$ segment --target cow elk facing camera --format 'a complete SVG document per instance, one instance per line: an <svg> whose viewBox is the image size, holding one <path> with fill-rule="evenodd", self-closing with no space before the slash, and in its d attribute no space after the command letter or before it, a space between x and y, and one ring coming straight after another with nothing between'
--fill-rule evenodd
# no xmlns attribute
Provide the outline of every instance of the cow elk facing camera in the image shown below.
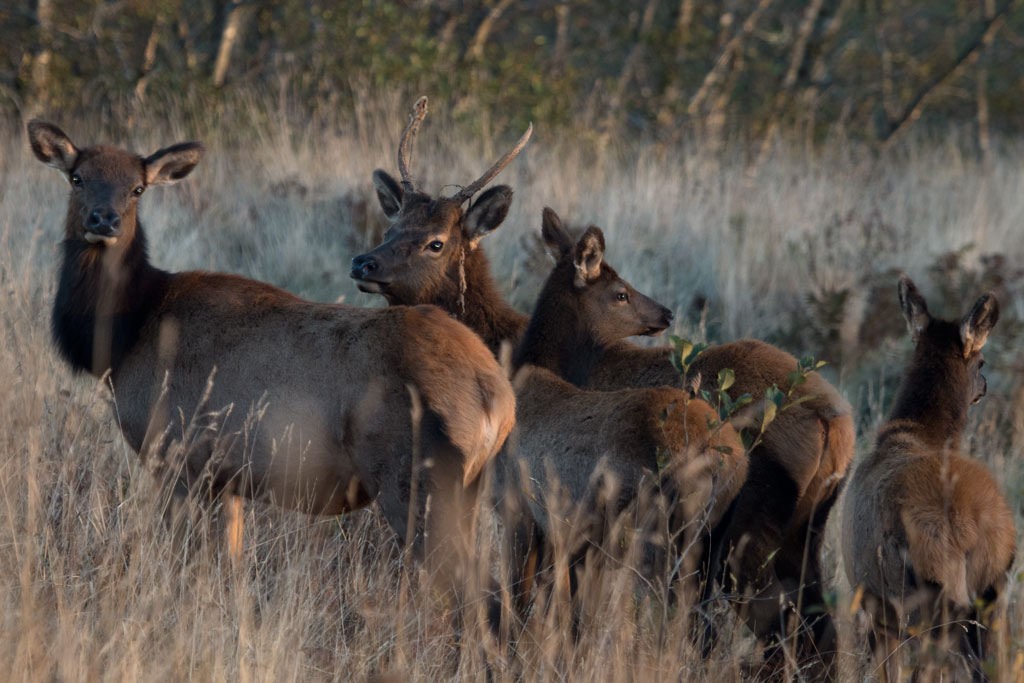
<svg viewBox="0 0 1024 683"><path fill-rule="evenodd" d="M35 119L27 127L32 150L41 161L61 171L70 186L57 293L52 315L53 335L61 356L76 370L109 377L117 402L120 429L132 450L154 458L178 492L234 492L312 514L339 514L377 502L390 525L428 564L441 584L456 591L468 543L477 476L501 447L514 422L514 397L510 384L489 350L474 333L434 307L367 309L307 302L268 284L233 275L207 272L168 272L151 265L137 206L148 187L183 180L199 163L203 149L196 143L177 144L144 157L108 145L80 148L58 127ZM181 452L180 463L167 455Z"/></svg>

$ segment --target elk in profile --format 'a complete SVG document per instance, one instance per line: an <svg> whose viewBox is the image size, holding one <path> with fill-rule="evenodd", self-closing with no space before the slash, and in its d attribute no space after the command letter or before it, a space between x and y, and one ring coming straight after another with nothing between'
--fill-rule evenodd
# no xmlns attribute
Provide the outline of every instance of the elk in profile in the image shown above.
<svg viewBox="0 0 1024 683"><path fill-rule="evenodd" d="M308 302L270 285L233 275L205 272L166 272L150 264L144 231L137 215L139 198L149 186L175 183L190 174L204 151L198 143L176 144L144 157L107 145L79 148L57 126L34 119L27 128L34 155L66 176L70 186L58 288L52 314L53 335L61 356L76 370L111 378L122 435L136 452L164 456L175 433L187 428L172 417L196 415L201 424L181 463L162 461L180 493L206 484L213 492L228 490L312 514L340 514L377 501L390 526L429 562L439 581L454 586L460 570L478 473L498 451L514 423L514 394L500 366L476 335L433 306L374 310ZM262 414L253 426L244 419L251 410ZM425 466L416 469L414 451ZM216 433L216 443L201 436Z"/></svg>
<svg viewBox="0 0 1024 683"><path fill-rule="evenodd" d="M525 489L530 518L512 526L513 579L532 583L529 574L546 537L572 526L577 546L569 548L572 566L579 565L589 545L602 543L606 522L630 507L646 537L671 538L679 554L695 547L724 516L746 477L747 456L737 433L709 404L676 387L636 388L605 392L581 389L568 379L611 344L627 336L656 334L670 325L671 312L628 285L604 260L605 240L599 228L590 227L575 245L550 209L546 209L542 235L558 262L544 285L526 332L514 356L518 428L500 457L513 496ZM660 509L651 501L652 490L663 495L666 505ZM568 516L558 511L565 499L571 503ZM693 598L695 584L683 587ZM527 474L528 483L519 481L520 470Z"/></svg>
<svg viewBox="0 0 1024 683"><path fill-rule="evenodd" d="M986 394L986 380L981 371L984 363L981 351L999 316L998 302L991 293L982 295L961 320L953 322L931 317L922 295L908 277L902 276L898 287L899 299L915 348L889 419L880 429L873 452L855 466L845 495L842 536L845 572L852 586L859 587L870 610L878 664L892 677L899 665L900 647L912 626L927 638L952 629L951 622L959 621L960 649L975 677L981 676L980 662L984 657L984 629L978 630L987 605L993 602L1001 591L1014 556L1016 535L1013 517L998 485L985 466L959 450L967 425L968 408Z"/></svg>
<svg viewBox="0 0 1024 683"><path fill-rule="evenodd" d="M825 521L854 452L855 434L850 404L823 378L814 371L793 392L792 407L779 413L751 454L751 471L736 504L735 517L726 535L734 549L729 587L748 596L744 609L747 622L760 637L775 640L791 621L780 617L780 602L791 615L791 606L801 604L803 616L822 645L832 630L821 590L818 557ZM400 184L381 169L373 173L378 199L390 223L382 244L352 260L351 276L363 291L380 293L392 304L432 303L441 307L476 331L496 354L503 342L519 343L529 320L504 301L493 279L480 241L505 220L513 190L504 184L489 189L464 210L461 205L473 195L462 191L455 199L433 198L415 187L410 171L408 153L426 107L419 107L402 136L399 151ZM707 348L691 366L692 374L715 378L721 369L732 368L737 381L728 391L733 399L744 393L762 397L772 385L785 389L799 363L791 354L758 340L748 339ZM595 358L585 387L604 391L632 387L681 386L682 380L670 361L670 348L648 349L620 341ZM525 138L493 168L500 170L525 143ZM467 188L476 193L486 184L478 180ZM802 650L814 650L818 646L803 639Z"/></svg>

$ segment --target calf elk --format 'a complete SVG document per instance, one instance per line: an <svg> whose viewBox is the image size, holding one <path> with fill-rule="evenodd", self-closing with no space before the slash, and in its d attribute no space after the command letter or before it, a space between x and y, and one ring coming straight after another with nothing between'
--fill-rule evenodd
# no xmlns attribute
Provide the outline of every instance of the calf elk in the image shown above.
<svg viewBox="0 0 1024 683"><path fill-rule="evenodd" d="M874 451L856 466L848 484L843 511L842 538L846 574L852 586L860 588L872 613L879 665L890 671L899 667L899 647L912 626L927 637L950 628L950 620L965 619L961 647L975 676L980 676L980 659L984 658L984 632L977 629L985 604L994 601L1004 584L1015 550L1014 520L996 481L983 465L958 450L966 428L968 408L987 392L981 350L998 318L998 303L991 293L981 296L961 321L949 322L930 316L925 300L907 276L899 280L899 300L916 347L888 422L880 429Z"/></svg>
<svg viewBox="0 0 1024 683"><path fill-rule="evenodd" d="M832 632L830 618L823 612L818 555L825 521L854 452L855 434L850 404L823 378L814 371L793 391L791 407L779 413L751 454L751 469L727 533L734 550L728 579L738 579L731 587L747 595L746 620L759 636L774 638L789 626L789 619L780 619L780 602L787 612L797 603L818 637ZM408 152L426 107L420 107L402 137L399 152L400 184L382 170L374 171L375 190L390 224L382 244L352 260L351 276L363 291L380 293L392 304L438 304L478 333L495 353L503 342L519 343L529 319L512 308L500 295L481 244L482 238L500 226L508 211L513 191L503 184L485 191L465 211L461 206L486 184L478 180L454 198L433 198L414 187L408 165ZM691 373L715 378L721 369L732 368L737 379L729 391L733 399L744 393L759 397L774 385L786 390L798 362L793 356L764 342L750 339L710 347L691 365ZM605 390L682 384L667 348L646 349L621 341L594 358L586 388ZM526 143L526 137L484 177L489 180ZM814 651L819 645L802 640L802 651Z"/></svg>
<svg viewBox="0 0 1024 683"><path fill-rule="evenodd" d="M309 513L339 514L377 501L390 526L436 567L438 579L450 583L457 579L478 473L499 449L514 423L514 394L501 368L475 334L434 307L370 310L306 302L274 286L232 275L203 272L169 273L151 265L136 207L147 186L179 182L197 166L203 150L198 143L177 144L144 158L110 146L79 148L55 125L36 120L27 125L32 150L40 160L65 174L70 184L59 284L53 311L53 334L61 355L74 369L102 376L109 370L124 438L136 452L164 455L173 432L187 427L173 423L173 415L198 416L200 437L216 433L217 443L197 437L180 463L163 462L181 493L205 482L215 491L228 489ZM429 467L413 468L416 448ZM246 424L246 413L262 413L255 425ZM413 407L422 401L421 419L415 419ZM429 519L425 513L427 494L431 498Z"/></svg>
<svg viewBox="0 0 1024 683"><path fill-rule="evenodd" d="M513 525L513 569L528 574L530 552L540 551L542 538L568 533L573 564L579 564L589 544L601 544L606 521L621 514L629 506L641 506L630 513L646 538L670 539L681 555L721 520L746 477L747 455L734 427L721 421L714 408L683 390L670 387L625 389L607 392L582 390L566 379L582 363L625 336L657 334L668 326L672 312L630 287L604 260L605 241L599 228L591 227L575 246L551 209L544 209L543 237L558 261L545 284L528 327L514 357L518 428L498 460L504 464L509 482L516 482L521 468L530 481L521 483L535 527L533 548L524 524ZM648 506L655 491L664 496L666 507ZM564 499L571 503L568 514L557 511ZM689 595L692 600L695 586L689 580Z"/></svg>

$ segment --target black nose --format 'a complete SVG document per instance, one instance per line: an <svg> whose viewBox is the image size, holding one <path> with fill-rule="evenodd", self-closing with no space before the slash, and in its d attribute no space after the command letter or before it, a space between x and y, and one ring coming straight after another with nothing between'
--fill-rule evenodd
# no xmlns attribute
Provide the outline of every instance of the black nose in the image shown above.
<svg viewBox="0 0 1024 683"><path fill-rule="evenodd" d="M97 234L105 236L112 236L118 233L121 221L120 216L110 208L93 210L86 219L86 226L88 230Z"/></svg>
<svg viewBox="0 0 1024 683"><path fill-rule="evenodd" d="M354 279L364 279L369 275L378 269L379 266L375 258L367 254L363 254L352 259L352 267L350 273L350 277Z"/></svg>
<svg viewBox="0 0 1024 683"><path fill-rule="evenodd" d="M666 327L670 325L672 321L674 316L672 311L666 307L663 306L661 310L662 314L662 319Z"/></svg>

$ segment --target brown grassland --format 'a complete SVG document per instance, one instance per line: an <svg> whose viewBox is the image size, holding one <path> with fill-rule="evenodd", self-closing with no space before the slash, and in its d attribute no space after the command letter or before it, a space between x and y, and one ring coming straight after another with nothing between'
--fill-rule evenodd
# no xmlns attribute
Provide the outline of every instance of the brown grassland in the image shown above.
<svg viewBox="0 0 1024 683"><path fill-rule="evenodd" d="M232 564L213 526L208 543L174 544L159 517L157 481L120 436L112 397L102 382L72 374L52 349L49 327L66 193L64 180L32 158L22 129L10 128L0 143L0 564L0 677L9 680L151 680L268 681L365 680L390 673L401 679L483 679L486 657L499 678L523 675L527 680L734 680L754 657L750 635L723 609L719 639L709 659L702 661L687 637L684 605L665 609L655 593L637 588L630 568L613 568L581 591L588 618L574 644L560 595L548 612L535 616L518 650L504 657L491 647L475 611L457 633L373 506L343 518L314 519L247 501L243 561ZM548 266L536 244L542 206L550 205L571 223L604 227L610 261L633 285L676 311L676 335L718 342L750 335L772 340L794 353L830 361L825 371L856 407L859 454L868 448L888 406L911 346L895 299L898 270L914 276L939 315L954 315L985 289L994 288L1005 312L986 350L990 394L974 409L968 450L992 469L1016 511L1023 499L1024 359L1020 351L1024 324L1024 181L1019 142L1005 141L985 166L973 159L955 137L918 139L880 156L838 139L813 152L782 144L754 163L735 147L624 145L601 149L538 129L528 149L501 176L517 192L508 220L485 244L501 286L519 309L527 310ZM268 281L315 300L382 305L348 280L349 258L377 242L384 221L369 180L374 167L395 172L394 153L406 106L384 101L315 125L301 126L285 115L238 111L200 119L151 112L115 139L100 121L57 120L76 142L111 142L146 153L173 142L201 137L209 152L189 181L146 193L141 210L154 264L163 268L225 270ZM517 130L483 135L429 120L420 135L415 168L428 191L475 178ZM1008 586L993 665L999 681L1024 678L1024 597L1018 561ZM480 574L499 564L492 524L484 523L480 532ZM850 596L836 584L836 611L848 616ZM844 638L844 672L860 658ZM827 574L839 566L831 546L824 559Z"/></svg>

